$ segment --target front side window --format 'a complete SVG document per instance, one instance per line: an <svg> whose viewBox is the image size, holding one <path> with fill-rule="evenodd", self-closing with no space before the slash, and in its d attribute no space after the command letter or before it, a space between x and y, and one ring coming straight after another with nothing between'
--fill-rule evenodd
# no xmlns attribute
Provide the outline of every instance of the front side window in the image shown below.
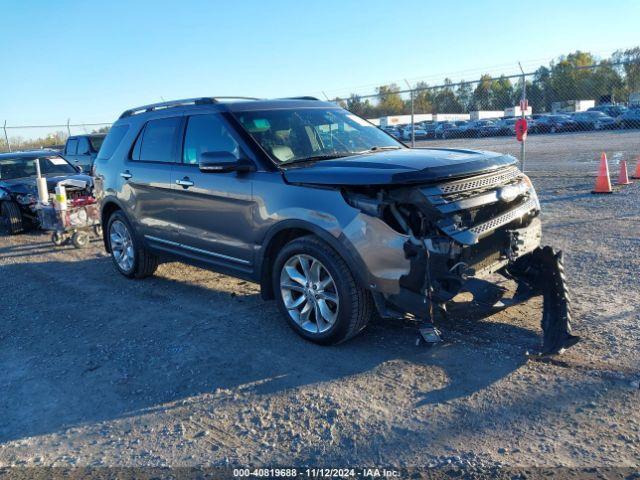
<svg viewBox="0 0 640 480"><path fill-rule="evenodd" d="M298 161L330 159L357 154L379 149L401 149L403 145L370 123L345 110L337 108L302 108L298 109L285 109L238 112L233 115L254 140L278 163L289 163Z"/></svg>
<svg viewBox="0 0 640 480"><path fill-rule="evenodd" d="M73 138L75 139L69 139L67 142L66 151L65 149L65 154L70 155L74 155L76 154L77 144L77 139Z"/></svg>
<svg viewBox="0 0 640 480"><path fill-rule="evenodd" d="M176 142L181 122L181 117L171 117L155 120L150 120L145 126L135 145L132 157L133 160L171 163L176 161Z"/></svg>
<svg viewBox="0 0 640 480"><path fill-rule="evenodd" d="M198 164L201 160L201 155L206 152L228 152L233 154L236 158L240 158L240 151L238 143L233 137L231 133L224 123L221 117L217 114L204 114L189 117L186 129L183 152L183 162L187 164Z"/></svg>

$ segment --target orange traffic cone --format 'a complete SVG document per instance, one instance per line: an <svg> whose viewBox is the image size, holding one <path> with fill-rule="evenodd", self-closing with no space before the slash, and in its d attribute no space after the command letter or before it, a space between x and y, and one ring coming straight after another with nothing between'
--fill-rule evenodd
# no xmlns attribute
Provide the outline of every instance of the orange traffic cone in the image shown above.
<svg viewBox="0 0 640 480"><path fill-rule="evenodd" d="M632 183L633 182L630 182L628 177L626 160L622 160L620 163L620 170L619 177L617 183L619 185L628 185Z"/></svg>
<svg viewBox="0 0 640 480"><path fill-rule="evenodd" d="M609 171L606 154L603 151L601 158L598 176L596 180L595 186L592 193L596 194L605 193L612 193L611 182L610 183Z"/></svg>
<svg viewBox="0 0 640 480"><path fill-rule="evenodd" d="M636 169L635 173L630 177L633 179L640 179L640 156L637 161Z"/></svg>

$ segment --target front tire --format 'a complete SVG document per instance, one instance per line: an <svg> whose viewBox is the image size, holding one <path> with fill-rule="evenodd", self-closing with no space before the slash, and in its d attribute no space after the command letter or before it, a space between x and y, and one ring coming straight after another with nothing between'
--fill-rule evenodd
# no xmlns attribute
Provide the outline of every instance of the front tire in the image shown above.
<svg viewBox="0 0 640 480"><path fill-rule="evenodd" d="M322 345L331 345L343 342L353 337L365 328L372 314L373 307L370 293L358 285L346 262L328 245L316 237L308 236L291 241L279 253L275 261L272 273L272 282L278 306L294 331L306 339Z"/></svg>
<svg viewBox="0 0 640 480"><path fill-rule="evenodd" d="M14 235L24 231L23 219L18 204L9 200L0 202L0 224L2 225L2 229L9 235Z"/></svg>
<svg viewBox="0 0 640 480"><path fill-rule="evenodd" d="M148 252L135 235L134 231L125 215L120 211L116 211L109 219L107 226L109 248L114 265L121 274L129 278L134 278L141 279L153 275L158 267L159 261L158 257Z"/></svg>

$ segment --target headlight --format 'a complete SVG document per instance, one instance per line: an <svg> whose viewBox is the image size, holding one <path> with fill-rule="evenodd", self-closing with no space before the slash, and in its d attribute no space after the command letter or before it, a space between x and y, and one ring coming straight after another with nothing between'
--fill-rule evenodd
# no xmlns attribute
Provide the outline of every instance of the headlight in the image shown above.
<svg viewBox="0 0 640 480"><path fill-rule="evenodd" d="M534 186L531 180L527 175L523 174L523 178L524 182L528 185L529 189L528 189L530 197L531 198L535 200L537 208L540 209L540 203Z"/></svg>

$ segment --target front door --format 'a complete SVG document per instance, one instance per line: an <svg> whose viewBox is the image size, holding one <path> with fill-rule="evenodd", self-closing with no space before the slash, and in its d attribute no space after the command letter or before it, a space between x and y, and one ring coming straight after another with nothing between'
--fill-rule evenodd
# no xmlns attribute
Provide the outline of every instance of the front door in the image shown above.
<svg viewBox="0 0 640 480"><path fill-rule="evenodd" d="M218 151L231 152L238 158L242 155L239 143L223 118L218 114L192 115L187 118L181 163L175 164L172 169L171 179L176 215L180 223L180 242L186 254L211 263L244 270L250 270L253 262L253 226L252 173L201 173L198 166L202 153Z"/></svg>

